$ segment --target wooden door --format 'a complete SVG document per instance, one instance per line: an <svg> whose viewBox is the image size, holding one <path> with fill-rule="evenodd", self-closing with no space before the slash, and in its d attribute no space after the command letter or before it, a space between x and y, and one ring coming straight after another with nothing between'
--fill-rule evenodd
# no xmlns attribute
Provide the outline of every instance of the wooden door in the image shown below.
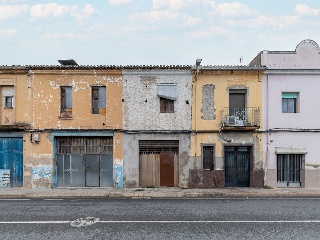
<svg viewBox="0 0 320 240"><path fill-rule="evenodd" d="M164 153L160 153L160 186L164 186L173 187L174 185L174 153L172 152L162 152Z"/></svg>

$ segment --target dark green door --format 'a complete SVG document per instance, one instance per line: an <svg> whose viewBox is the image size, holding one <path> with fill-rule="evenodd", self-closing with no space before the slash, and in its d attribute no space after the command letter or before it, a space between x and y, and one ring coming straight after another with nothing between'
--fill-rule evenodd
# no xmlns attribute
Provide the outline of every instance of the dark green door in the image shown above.
<svg viewBox="0 0 320 240"><path fill-rule="evenodd" d="M228 187L249 187L250 185L250 147L225 147L225 186Z"/></svg>

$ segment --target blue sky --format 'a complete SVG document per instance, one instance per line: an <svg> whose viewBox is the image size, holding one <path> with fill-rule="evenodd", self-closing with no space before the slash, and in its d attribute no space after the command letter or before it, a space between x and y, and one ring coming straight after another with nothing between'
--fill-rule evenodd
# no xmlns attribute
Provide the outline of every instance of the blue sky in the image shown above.
<svg viewBox="0 0 320 240"><path fill-rule="evenodd" d="M320 44L320 0L246 0L242 1L194 0L74 0L63 1L53 0L0 0L0 65L56 65L58 59L75 59L80 65L194 65L197 58L203 58L202 65L240 65L239 58L243 57L243 64L248 64L260 50L294 50L297 44L304 39L311 39Z"/></svg>

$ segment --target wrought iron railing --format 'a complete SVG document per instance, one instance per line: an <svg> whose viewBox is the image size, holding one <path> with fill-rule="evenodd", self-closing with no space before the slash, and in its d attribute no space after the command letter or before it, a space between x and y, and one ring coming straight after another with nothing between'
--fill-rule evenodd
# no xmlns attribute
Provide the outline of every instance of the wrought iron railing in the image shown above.
<svg viewBox="0 0 320 240"><path fill-rule="evenodd" d="M221 110L222 118L222 126L239 127L259 127L260 125L260 108L250 107L252 108L224 108Z"/></svg>

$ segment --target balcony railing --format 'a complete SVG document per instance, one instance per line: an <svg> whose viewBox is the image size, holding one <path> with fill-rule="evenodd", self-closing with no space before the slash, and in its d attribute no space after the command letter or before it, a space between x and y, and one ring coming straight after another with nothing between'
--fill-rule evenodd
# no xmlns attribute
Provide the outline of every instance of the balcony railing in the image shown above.
<svg viewBox="0 0 320 240"><path fill-rule="evenodd" d="M253 128L255 129L260 127L260 108L256 108L252 107L253 108L224 108L221 110L222 116L222 127L225 128L231 127L232 128L247 128L251 129Z"/></svg>

